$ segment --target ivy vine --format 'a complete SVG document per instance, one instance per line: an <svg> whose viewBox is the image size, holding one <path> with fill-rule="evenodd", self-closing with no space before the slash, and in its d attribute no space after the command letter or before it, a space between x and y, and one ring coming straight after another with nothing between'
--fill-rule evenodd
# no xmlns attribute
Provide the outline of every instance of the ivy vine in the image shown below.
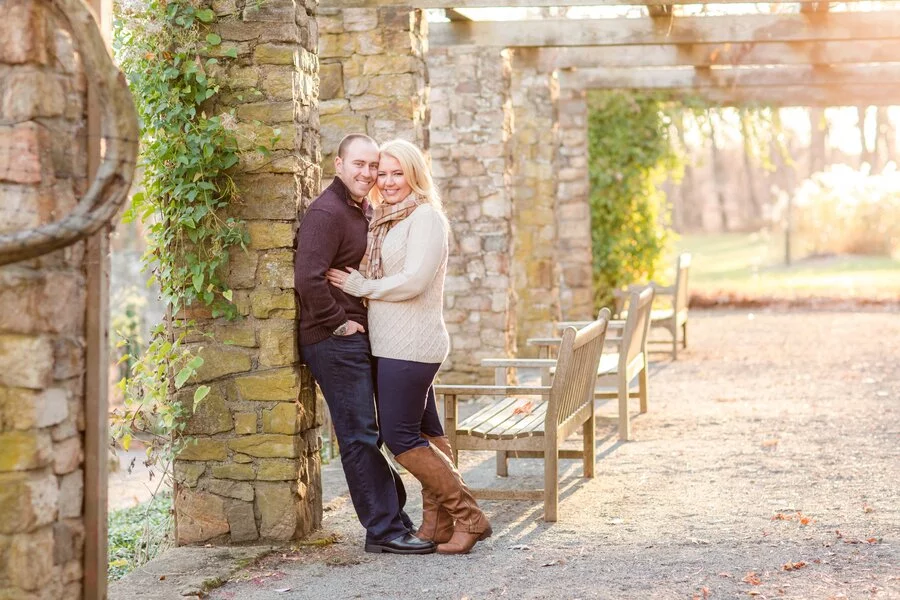
<svg viewBox="0 0 900 600"><path fill-rule="evenodd" d="M591 220L595 301L597 307L612 305L612 291L630 283L652 279L672 237L665 194L658 187L665 177L680 170L679 158L669 141L670 117L665 100L657 95L615 91L592 93L589 98L588 128Z"/></svg>
<svg viewBox="0 0 900 600"><path fill-rule="evenodd" d="M214 317L235 318L237 312L224 276L230 249L246 248L248 236L244 222L224 215L224 209L236 199L236 188L228 171L240 161L232 114L214 115L211 109L220 88L211 72L220 61L236 58L236 49L220 52L221 38L207 27L216 19L213 11L189 0L154 0L117 4L114 25L115 55L129 82L141 122L141 190L134 195L124 221L140 220L145 226L147 247L142 264L158 285L167 310L167 321L153 329L149 345L138 360L129 352L120 360L132 363L131 372L118 383L125 400L125 408L113 417L113 435L127 450L133 434L148 442L148 462L168 464L186 442L182 434L188 417L211 389L199 385L193 392L193 407L174 398L204 363L184 342L195 333L192 322L176 318L184 307L206 306Z"/></svg>

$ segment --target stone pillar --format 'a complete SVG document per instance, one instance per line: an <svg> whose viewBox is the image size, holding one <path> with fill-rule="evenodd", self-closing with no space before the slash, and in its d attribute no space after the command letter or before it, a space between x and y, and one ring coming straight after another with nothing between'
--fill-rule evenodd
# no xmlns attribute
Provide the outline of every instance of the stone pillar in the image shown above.
<svg viewBox="0 0 900 600"><path fill-rule="evenodd" d="M213 4L220 17L214 28L223 37L222 51L237 47L238 60L226 62L219 76L226 91L219 112L235 108L237 137L245 150L268 143L275 129L282 131L269 157L255 152L245 155L233 178L242 198L232 214L247 221L251 239L247 251L232 250L228 277L241 318L236 321L212 319L206 310L189 311L199 330L211 335L195 342L205 360L193 384L205 383L213 389L189 421L185 432L197 440L181 453L175 465L175 503L177 543L226 543L285 540L303 536L319 526L322 518L319 448L315 394L308 372L299 366L295 322L297 313L293 282L293 242L298 214L319 189L317 28L314 1L272 0L262 3L249 2L240 10L233 1ZM181 390L183 403L190 408L194 386Z"/></svg>
<svg viewBox="0 0 900 600"><path fill-rule="evenodd" d="M435 48L428 53L428 65L431 76L431 152L436 183L441 192L452 229L449 263L445 291L445 317L451 337L451 354L444 366L446 372L441 378L444 383L483 382L489 374L479 366L481 358L505 356L515 352L516 304L510 272L513 234L509 147L513 124L509 89L511 73L509 52L471 47Z"/></svg>
<svg viewBox="0 0 900 600"><path fill-rule="evenodd" d="M47 255L0 268L0 504L0 598L81 598L85 533L83 515L84 479L84 451L85 287L84 242ZM37 0L8 0L0 27L0 231L6 233L50 223L69 213L86 189L87 179L85 123L86 79L64 19Z"/></svg>
<svg viewBox="0 0 900 600"><path fill-rule="evenodd" d="M559 143L557 155L557 199L556 214L557 236L557 256L560 272L560 305L564 320L583 320L593 318L595 311L593 306L591 216L589 201L590 184L588 167L589 157L587 130L587 103L585 90L564 87L560 90L559 113Z"/></svg>
<svg viewBox="0 0 900 600"><path fill-rule="evenodd" d="M511 94L515 123L512 139L513 179L513 218L515 225L515 244L513 270L514 287L518 298L517 325L518 354L522 356L536 356L537 349L526 345L526 338L554 335L553 322L560 320L560 291L556 217L557 171L556 155L559 144L558 104L559 84L557 74L542 72L533 66L514 60L511 87Z"/></svg>
<svg viewBox="0 0 900 600"><path fill-rule="evenodd" d="M427 48L427 21L423 12L406 7L325 9L319 11L320 100L323 182L327 186L334 174L333 161L340 138L349 133L366 133L380 143L396 138L407 139L428 151L428 82L425 60Z"/></svg>

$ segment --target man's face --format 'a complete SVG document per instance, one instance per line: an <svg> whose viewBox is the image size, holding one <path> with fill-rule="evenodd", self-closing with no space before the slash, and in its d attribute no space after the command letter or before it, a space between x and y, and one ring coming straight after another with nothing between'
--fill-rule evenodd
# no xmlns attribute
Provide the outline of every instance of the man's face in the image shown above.
<svg viewBox="0 0 900 600"><path fill-rule="evenodd" d="M346 148L344 157L335 157L335 164L336 174L348 189L354 201L359 202L367 195L375 183L379 159L379 152L377 147L366 139L356 139Z"/></svg>

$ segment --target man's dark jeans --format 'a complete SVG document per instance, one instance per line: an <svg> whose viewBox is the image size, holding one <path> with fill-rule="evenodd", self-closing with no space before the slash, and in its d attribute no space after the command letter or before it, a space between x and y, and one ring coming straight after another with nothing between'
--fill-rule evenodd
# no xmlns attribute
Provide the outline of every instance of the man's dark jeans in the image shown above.
<svg viewBox="0 0 900 600"><path fill-rule="evenodd" d="M406 497L401 478L380 450L381 442L377 425L372 365L368 335L357 333L349 336L332 336L324 341L300 347L303 361L308 365L321 389L328 405L340 449L342 465L347 481L352 501L360 521L367 531L367 542L386 543L408 532L408 527L411 523L402 510Z"/></svg>

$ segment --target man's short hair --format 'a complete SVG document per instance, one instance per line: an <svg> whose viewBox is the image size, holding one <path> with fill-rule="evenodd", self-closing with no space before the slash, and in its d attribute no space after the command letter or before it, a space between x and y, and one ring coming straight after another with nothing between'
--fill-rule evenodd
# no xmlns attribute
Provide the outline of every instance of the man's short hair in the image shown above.
<svg viewBox="0 0 900 600"><path fill-rule="evenodd" d="M363 134L349 134L344 137L339 144L337 156L343 159L347 150L354 141L361 140L365 140L369 142L377 148L378 146L374 139L367 135Z"/></svg>

